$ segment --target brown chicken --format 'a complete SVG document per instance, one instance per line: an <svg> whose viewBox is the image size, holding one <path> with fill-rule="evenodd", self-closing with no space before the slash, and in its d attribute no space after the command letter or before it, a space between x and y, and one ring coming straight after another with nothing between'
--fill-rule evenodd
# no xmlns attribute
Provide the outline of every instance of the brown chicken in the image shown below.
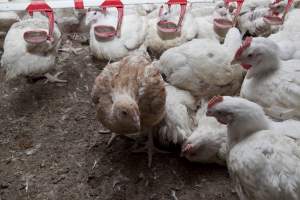
<svg viewBox="0 0 300 200"><path fill-rule="evenodd" d="M103 125L111 131L117 134L129 134L138 132L143 133L148 135L148 141L146 146L148 154L148 165L151 166L153 150L159 150L154 147L152 134L154 126L158 124L164 117L165 113L165 108L166 94L164 82L158 70L154 67L146 56L136 54L125 57L121 61L110 64L107 65L96 79L94 85L92 92L92 98L97 107L97 117Z"/></svg>

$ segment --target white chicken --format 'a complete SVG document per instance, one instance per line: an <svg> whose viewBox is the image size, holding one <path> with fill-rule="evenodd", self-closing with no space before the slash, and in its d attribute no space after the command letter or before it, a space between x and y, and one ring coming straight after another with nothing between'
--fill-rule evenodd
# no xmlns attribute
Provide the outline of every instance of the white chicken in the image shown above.
<svg viewBox="0 0 300 200"><path fill-rule="evenodd" d="M197 117L196 119L197 123L197 127L192 133L184 142L182 146L182 155L192 162L207 163L214 163L222 165L226 165L227 141L227 128L225 125L218 123L216 119L206 116L207 107L207 103L202 102L201 107L197 112Z"/></svg>
<svg viewBox="0 0 300 200"><path fill-rule="evenodd" d="M20 19L16 12L10 11L8 12L0 12L0 48L3 48L3 45L5 37L8 31L12 24L13 24L19 21Z"/></svg>
<svg viewBox="0 0 300 200"><path fill-rule="evenodd" d="M181 146L185 140L189 137L196 126L194 118L196 114L196 102L193 96L189 92L182 90L178 89L171 85L167 84L165 85L167 95L166 98L166 113L164 118L159 125L159 130L157 136L158 143L162 145L167 147L171 145L177 145Z"/></svg>
<svg viewBox="0 0 300 200"><path fill-rule="evenodd" d="M179 5L172 5L169 10L168 5L163 4L159 11L160 12L152 12L158 15L155 17L150 16L148 25L147 29L147 33L145 41L145 45L149 50L149 51L155 55L159 55L168 49L182 44L193 39L197 37L198 28L195 24L194 18L188 9L185 13L180 30L174 33L168 33L159 34L158 22L171 22L178 25L181 8ZM170 28L169 26L164 28Z"/></svg>
<svg viewBox="0 0 300 200"><path fill-rule="evenodd" d="M4 44L4 52L1 61L1 65L4 69L6 73L6 79L8 80L16 78L20 76L24 76L28 78L32 78L39 77L44 75L50 82L66 82L65 80L61 80L56 77L62 73L59 73L54 76L50 75L48 72L54 68L55 68L55 63L56 53L60 43L61 39L61 33L57 26L54 23L53 32L52 36L49 32L48 22L48 18L38 13L35 13L33 18L28 17L12 25L6 36ZM41 41L37 43L26 42L23 37L27 34L33 34L31 39L38 40L42 39L43 35L33 35L42 33L47 34L48 39Z"/></svg>
<svg viewBox="0 0 300 200"><path fill-rule="evenodd" d="M232 16L226 7L224 1L218 1L212 8L208 6L206 6L198 8L193 8L191 12L195 18L195 20L197 23L198 29L197 38L210 38L210 39L223 41L224 39L225 38L221 38L214 32L213 23L214 19L223 19L232 20Z"/></svg>
<svg viewBox="0 0 300 200"><path fill-rule="evenodd" d="M300 126L298 121L297 135L295 131L295 127L284 126L280 129L275 130L270 129L268 125L268 120L265 115L262 108L258 105L247 100L237 97L223 97L219 96L214 98L211 102L206 115L215 117L220 123L228 125L228 147L229 151L227 157L227 164L230 176L233 181L234 187L240 199L245 200L284 200L282 199L297 200L300 198L300 173L299 169L300 165L300 151L299 130Z"/></svg>
<svg viewBox="0 0 300 200"><path fill-rule="evenodd" d="M264 107L266 113L271 116L277 119L283 119L296 118L300 117L300 73L299 60L282 61L279 57L279 48L274 42L266 38L259 37L257 38L247 38L236 54L232 63L240 63L247 71L246 79L244 81L241 90L241 96L257 103Z"/></svg>
<svg viewBox="0 0 300 200"><path fill-rule="evenodd" d="M54 10L56 19L56 22L58 26L63 33L69 33L76 32L80 23L80 17L78 11L72 8L62 8L60 9L56 9Z"/></svg>
<svg viewBox="0 0 300 200"><path fill-rule="evenodd" d="M88 11L86 18L86 24L91 24L90 33L90 49L92 54L97 58L101 60L107 60L116 61L126 56L131 52L139 48L143 43L145 38L146 32L147 22L146 17L137 15L136 13L129 13L124 16L122 24L120 28L120 37L115 36L114 38L103 40L98 40L95 34L95 29L99 26L113 27L117 26L118 22L118 13L116 9L107 9L106 11L102 10L98 11Z"/></svg>
<svg viewBox="0 0 300 200"><path fill-rule="evenodd" d="M243 72L238 65L231 65L230 62L236 50L240 46L241 40L241 36L239 32L236 28L231 28L227 35L223 45L219 44L217 41L209 39L195 39L178 47L170 49L163 53L160 59L157 63L157 65L161 73L167 82L174 86L188 91L199 100L201 98L207 98L219 94L227 94L233 95L239 91L243 77Z"/></svg>
<svg viewBox="0 0 300 200"><path fill-rule="evenodd" d="M281 28L281 30L277 33L273 34L268 38L270 39L278 44L280 52L279 53L280 58L284 60L296 59L300 59L300 27L297 22L300 16L300 11L299 9L295 9L291 11L290 11L287 16L284 23Z"/></svg>

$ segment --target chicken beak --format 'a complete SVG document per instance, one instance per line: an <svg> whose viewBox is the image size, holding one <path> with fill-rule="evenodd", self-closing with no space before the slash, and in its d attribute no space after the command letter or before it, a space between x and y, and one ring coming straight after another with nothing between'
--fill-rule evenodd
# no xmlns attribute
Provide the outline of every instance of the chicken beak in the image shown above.
<svg viewBox="0 0 300 200"><path fill-rule="evenodd" d="M238 60L235 58L231 61L231 65L239 64Z"/></svg>
<svg viewBox="0 0 300 200"><path fill-rule="evenodd" d="M207 110L206 115L207 116L214 116L213 112L209 110Z"/></svg>

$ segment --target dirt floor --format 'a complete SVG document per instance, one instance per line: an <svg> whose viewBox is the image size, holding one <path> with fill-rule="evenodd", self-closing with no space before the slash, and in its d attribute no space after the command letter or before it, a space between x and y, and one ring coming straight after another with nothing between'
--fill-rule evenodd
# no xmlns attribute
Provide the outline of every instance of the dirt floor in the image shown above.
<svg viewBox="0 0 300 200"><path fill-rule="evenodd" d="M0 75L0 200L129 200L237 200L236 196L232 191L229 176L225 168L214 165L203 165L191 163L175 154L154 155L153 165L150 170L147 166L147 159L146 154L134 154L129 151L134 142L123 138L118 138L111 147L105 147L110 135L99 134L100 125L95 118L95 110L90 98L91 89L94 79L106 63L95 62L90 55L87 44L83 45L65 38L63 48L74 47L74 52L60 52L57 63L58 71L65 71L60 77L68 80L68 84L44 84L44 80L30 85L25 80L21 80L5 83L3 71Z"/></svg>

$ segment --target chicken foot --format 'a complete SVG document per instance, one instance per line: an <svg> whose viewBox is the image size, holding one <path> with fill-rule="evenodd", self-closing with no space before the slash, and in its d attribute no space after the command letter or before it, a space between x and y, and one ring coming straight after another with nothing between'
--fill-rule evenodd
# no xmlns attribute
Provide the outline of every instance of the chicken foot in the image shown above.
<svg viewBox="0 0 300 200"><path fill-rule="evenodd" d="M152 162L152 158L154 153L162 153L166 154L167 153L171 153L166 151L161 150L156 147L155 146L153 140L153 134L151 130L149 131L148 129L147 133L148 137L147 142L145 146L135 150L132 150L133 153L142 153L146 152L148 155L148 167L151 168Z"/></svg>
<svg viewBox="0 0 300 200"><path fill-rule="evenodd" d="M57 83L55 82L60 83L65 83L68 81L66 80L62 80L57 77L63 73L64 72L59 72L54 75L52 75L49 73L44 74L44 76L48 79L44 82L46 83L50 82L51 83Z"/></svg>

